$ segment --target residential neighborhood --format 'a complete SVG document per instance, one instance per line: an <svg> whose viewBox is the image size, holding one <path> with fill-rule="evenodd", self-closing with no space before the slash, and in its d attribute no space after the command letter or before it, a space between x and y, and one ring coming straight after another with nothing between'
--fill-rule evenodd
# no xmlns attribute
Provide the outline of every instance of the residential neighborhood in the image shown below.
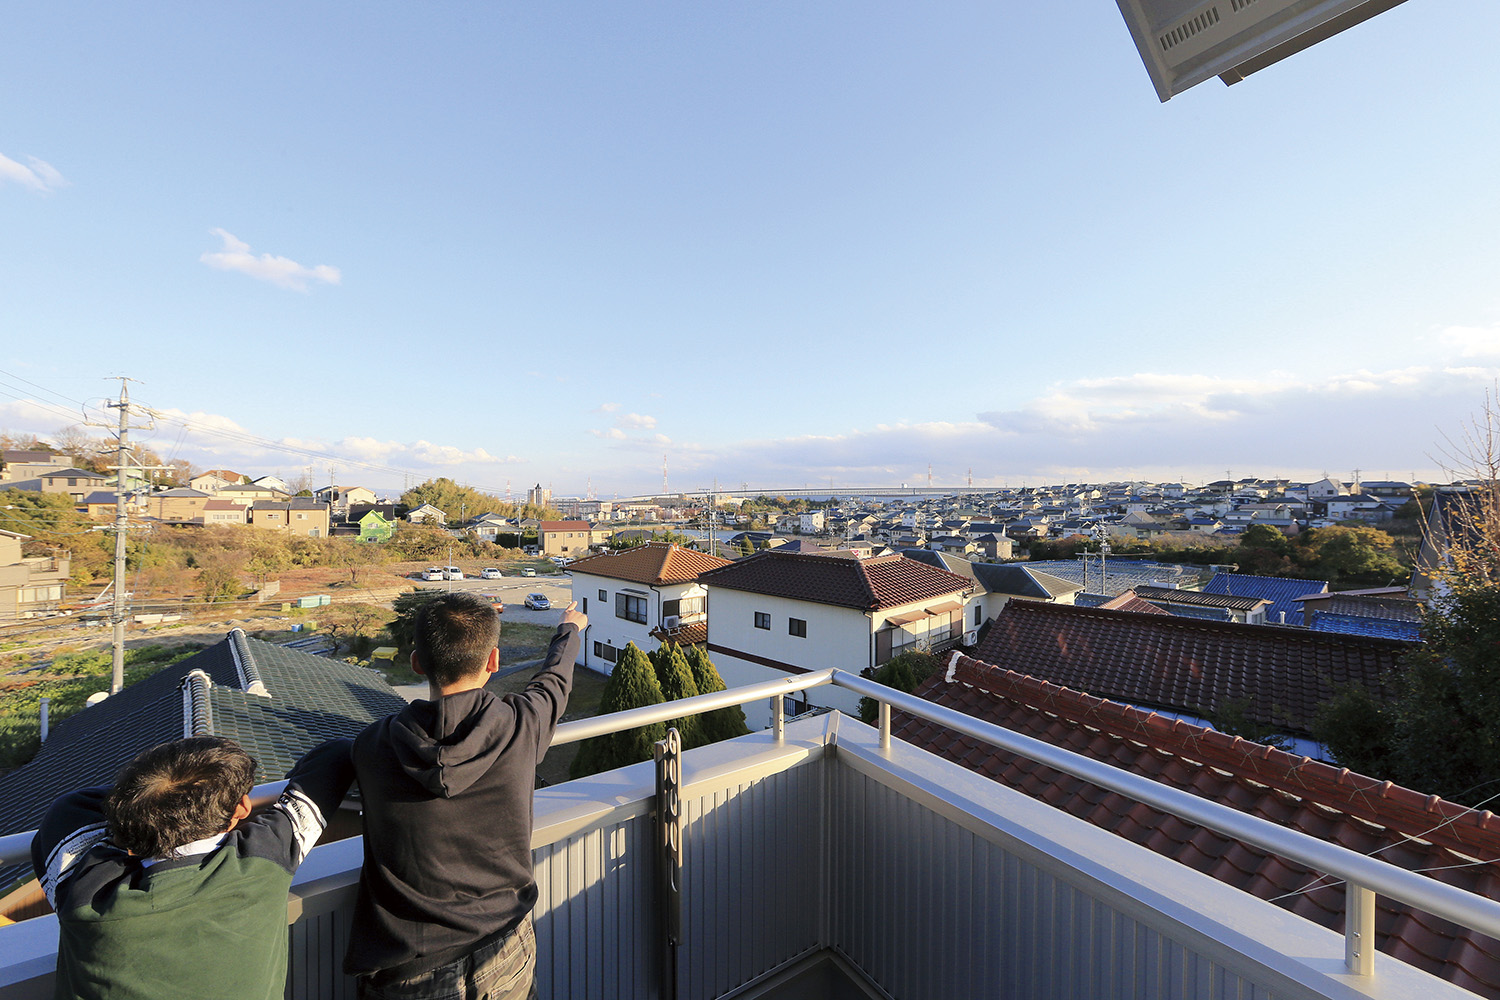
<svg viewBox="0 0 1500 1000"><path fill-rule="evenodd" d="M1460 802L1410 791L1348 769L1323 712L1355 687L1380 703L1401 696L1403 664L1425 646L1429 604L1443 594L1474 528L1471 501L1484 484L1261 480L1053 485L931 495L803 496L665 494L626 501L558 498L538 483L517 506L453 484L430 483L396 497L348 484L293 489L283 478L216 469L180 481L136 481L122 498L128 532L145 548L192 538L335 546L319 557L349 563L340 546L381 558L431 553L415 587L471 585L544 574L517 582L526 599L492 597L504 616L555 615L560 590L588 617L576 665L609 685L631 646L664 662L675 648L700 652L729 689L836 668L1103 761L1279 821L1288 794L1308 799L1291 821L1311 830L1313 817L1329 816L1328 837L1353 845L1371 825L1385 831L1385 851L1412 867L1486 849L1491 836ZM316 732L353 732L401 700L368 660L330 661L231 632L223 643L137 683L59 724L34 760L0 777L13 789L7 833L29 828L56 788L114 767L131 745L169 735L168 711L264 745L265 759L283 771L316 716ZM101 606L74 592L75 555L92 542L0 528L0 626L44 627ZM1113 831L1129 805L1005 752L982 748L919 716L896 713L897 738ZM66 508L102 540L119 524L121 500L109 479L43 450L5 451L0 494ZM859 694L827 685L739 706L750 731L867 710ZM1482 936L1447 930L1417 964L1434 975L1497 997ZM1264 852L1247 851L1244 864L1227 865L1222 852L1192 856L1200 872L1256 893L1286 890L1311 872L1283 873ZM1202 835L1157 818L1116 830L1149 851L1175 857ZM1399 950L1415 940L1409 907L1382 904L1383 948ZM4 916L18 920L47 910L35 889L23 887L0 901ZM1316 923L1336 925L1332 910L1315 895L1281 904ZM1450 824L1453 833L1407 850L1433 820ZM143 723L122 743L122 712ZM337 637L317 648L338 654Z"/></svg>

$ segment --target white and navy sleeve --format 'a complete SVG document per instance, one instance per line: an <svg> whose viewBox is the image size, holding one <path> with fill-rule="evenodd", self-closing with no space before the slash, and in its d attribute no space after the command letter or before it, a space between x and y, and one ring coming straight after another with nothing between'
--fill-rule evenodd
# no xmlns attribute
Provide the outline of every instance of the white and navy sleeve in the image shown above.
<svg viewBox="0 0 1500 1000"><path fill-rule="evenodd" d="M49 809L39 826L31 845L32 865L50 904L56 909L58 889L70 876L80 861L97 845L108 838L102 807L109 790L106 786L73 791L57 799Z"/></svg>
<svg viewBox="0 0 1500 1000"><path fill-rule="evenodd" d="M267 810L245 824L242 849L256 855L272 857L292 872L302 863L325 829L329 818L343 799L353 781L354 775L351 757L352 739L339 739L326 742L305 755L288 775L288 785L276 802Z"/></svg>

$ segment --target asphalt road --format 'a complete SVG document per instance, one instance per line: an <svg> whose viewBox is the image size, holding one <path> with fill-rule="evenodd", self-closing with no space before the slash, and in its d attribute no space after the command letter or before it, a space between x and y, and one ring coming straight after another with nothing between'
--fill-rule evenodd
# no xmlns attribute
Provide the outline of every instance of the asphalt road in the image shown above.
<svg viewBox="0 0 1500 1000"><path fill-rule="evenodd" d="M504 606L503 621L555 627L561 619L562 610L572 599L572 577L560 574L555 576L522 577L507 576L499 580L465 579L461 581L412 581L419 589L463 590L500 596ZM547 596L554 608L547 611L531 610L524 607L525 596L530 593L541 593Z"/></svg>

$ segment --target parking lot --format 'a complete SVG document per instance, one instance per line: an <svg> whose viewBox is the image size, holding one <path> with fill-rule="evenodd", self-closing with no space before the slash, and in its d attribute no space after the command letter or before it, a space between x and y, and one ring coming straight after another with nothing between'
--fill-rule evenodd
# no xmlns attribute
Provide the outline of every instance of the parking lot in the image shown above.
<svg viewBox="0 0 1500 1000"><path fill-rule="evenodd" d="M460 581L411 581L420 589L463 590L498 595L504 604L503 621L549 626L555 626L560 619L562 610L572 599L571 577L560 574L532 577L506 576L499 580L485 580L467 577ZM534 592L546 595L553 606L552 610L540 611L526 609L523 603L527 594Z"/></svg>

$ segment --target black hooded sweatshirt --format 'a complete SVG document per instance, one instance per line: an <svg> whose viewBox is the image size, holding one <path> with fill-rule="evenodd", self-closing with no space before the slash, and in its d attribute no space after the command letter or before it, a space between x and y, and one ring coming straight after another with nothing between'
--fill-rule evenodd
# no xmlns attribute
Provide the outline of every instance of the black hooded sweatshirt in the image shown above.
<svg viewBox="0 0 1500 1000"><path fill-rule="evenodd" d="M364 861L344 971L355 976L381 973L379 980L411 978L456 960L512 931L534 907L538 893L532 870L533 795L536 771L567 704L580 637L576 625L564 624L551 641L545 663L521 693L497 697L483 688L411 704L399 713L373 723L356 739L352 755L364 807Z"/></svg>

